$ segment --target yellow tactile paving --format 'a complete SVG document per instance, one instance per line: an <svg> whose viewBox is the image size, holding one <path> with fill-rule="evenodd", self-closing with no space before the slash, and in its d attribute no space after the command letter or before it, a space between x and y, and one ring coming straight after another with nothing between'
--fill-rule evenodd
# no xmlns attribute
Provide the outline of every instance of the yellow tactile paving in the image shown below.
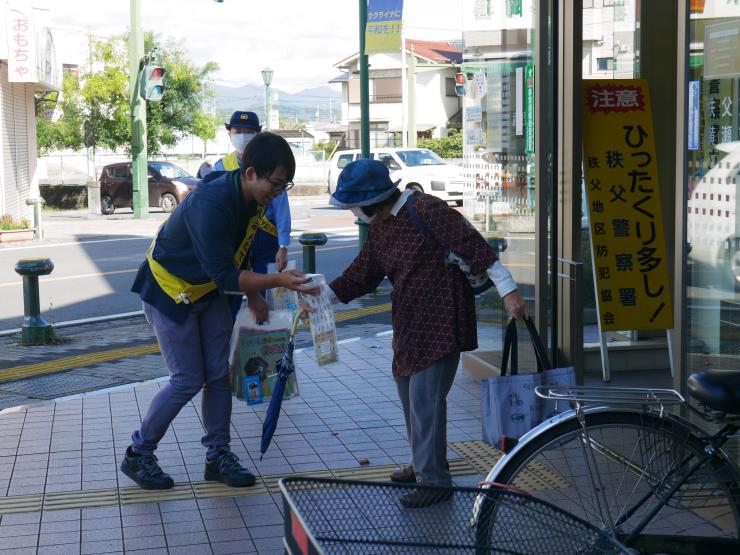
<svg viewBox="0 0 740 555"><path fill-rule="evenodd" d="M127 347L78 355L32 364L18 366L0 370L0 383L15 380L58 372L133 357L159 353L158 344L152 343L133 347ZM363 308L337 312L335 318L339 322L361 317L366 315L386 312L390 310L391 303L381 304Z"/></svg>
<svg viewBox="0 0 740 555"><path fill-rule="evenodd" d="M179 483L169 490L144 490L134 486L96 490L87 490L20 496L0 497L0 515L43 510L57 510L102 507L120 504L151 503L178 500L220 498L262 494L268 492L275 493L279 491L278 480L286 475L267 475L258 479L254 487L242 489L235 489L216 482L199 481L186 483ZM390 473L398 467L394 465L382 465L299 473L301 476L386 482ZM453 476L475 475L481 473L476 469L485 463L481 460L471 460L464 458L450 461L450 471ZM459 453L465 452L479 457L486 450L478 446L472 450L466 450L466 444L481 442L460 442L449 445Z"/></svg>

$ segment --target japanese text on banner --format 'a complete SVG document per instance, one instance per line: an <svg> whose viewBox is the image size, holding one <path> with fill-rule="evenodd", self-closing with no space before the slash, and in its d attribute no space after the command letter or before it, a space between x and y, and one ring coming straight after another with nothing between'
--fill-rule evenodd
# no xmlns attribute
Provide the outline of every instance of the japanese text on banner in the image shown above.
<svg viewBox="0 0 740 555"><path fill-rule="evenodd" d="M649 89L646 80L589 80L584 83L584 108L583 131L585 184L590 220L596 293L602 332L635 329L668 329L673 327L673 315L661 204Z"/></svg>
<svg viewBox="0 0 740 555"><path fill-rule="evenodd" d="M365 34L365 54L393 51L400 51L401 47L402 14L403 8L403 0L368 0L366 29Z"/></svg>
<svg viewBox="0 0 740 555"><path fill-rule="evenodd" d="M19 9L8 9L5 30L7 34L8 60L8 82L36 82L37 78L36 65L36 39L33 21L28 15Z"/></svg>

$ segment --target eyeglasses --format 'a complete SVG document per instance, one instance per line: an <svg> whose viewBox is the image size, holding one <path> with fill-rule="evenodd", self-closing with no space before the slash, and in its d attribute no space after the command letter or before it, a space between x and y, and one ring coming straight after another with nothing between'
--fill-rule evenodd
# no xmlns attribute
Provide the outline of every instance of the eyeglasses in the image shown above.
<svg viewBox="0 0 740 555"><path fill-rule="evenodd" d="M276 192L284 192L290 190L294 185L293 181L289 181L285 183L281 183L275 182L268 178L265 179L270 183L272 189Z"/></svg>

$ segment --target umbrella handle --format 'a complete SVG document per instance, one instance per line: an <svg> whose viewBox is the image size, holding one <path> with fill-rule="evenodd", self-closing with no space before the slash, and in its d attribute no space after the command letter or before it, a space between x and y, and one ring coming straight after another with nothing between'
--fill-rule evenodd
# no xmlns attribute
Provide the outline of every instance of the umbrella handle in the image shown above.
<svg viewBox="0 0 740 555"><path fill-rule="evenodd" d="M292 341L295 335L297 328L298 323L301 313L301 311L297 311L295 316L294 317L293 322L291 328L289 340Z"/></svg>

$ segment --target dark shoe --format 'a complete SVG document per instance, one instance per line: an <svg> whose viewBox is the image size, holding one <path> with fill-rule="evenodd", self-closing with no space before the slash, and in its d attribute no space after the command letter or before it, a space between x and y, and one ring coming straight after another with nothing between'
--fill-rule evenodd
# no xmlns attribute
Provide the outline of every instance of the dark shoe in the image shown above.
<svg viewBox="0 0 740 555"><path fill-rule="evenodd" d="M208 481L218 481L232 487L245 487L252 486L255 482L255 476L242 467L237 456L229 451L221 451L213 461L206 459L205 474L204 479Z"/></svg>
<svg viewBox="0 0 740 555"><path fill-rule="evenodd" d="M158 490L169 489L174 486L174 481L169 475L163 472L157 461L156 455L143 455L135 453L130 446L128 447L120 467L122 472L137 484L141 488L149 490Z"/></svg>
<svg viewBox="0 0 740 555"><path fill-rule="evenodd" d="M410 465L404 465L404 466L394 471L390 474L390 480L394 482L403 483L416 483L416 478L415 473L413 467Z"/></svg>
<svg viewBox="0 0 740 555"><path fill-rule="evenodd" d="M403 506L407 508L421 508L433 505L451 499L453 495L452 489L436 488L432 488L420 487L412 490L400 496L400 501Z"/></svg>
<svg viewBox="0 0 740 555"><path fill-rule="evenodd" d="M405 465L401 468L397 469L391 473L390 477L391 481L401 483L412 483L416 482L416 478L414 470L412 465ZM446 462L447 471L449 469L449 462Z"/></svg>

